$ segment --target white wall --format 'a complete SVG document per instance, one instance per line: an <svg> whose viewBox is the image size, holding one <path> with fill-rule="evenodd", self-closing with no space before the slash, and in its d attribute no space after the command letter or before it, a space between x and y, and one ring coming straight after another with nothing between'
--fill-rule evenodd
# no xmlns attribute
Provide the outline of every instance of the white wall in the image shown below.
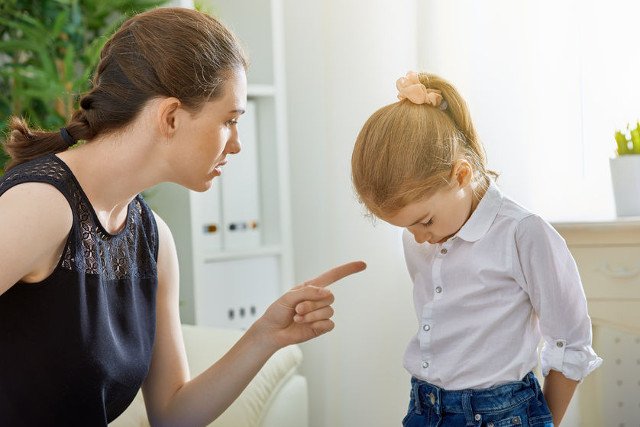
<svg viewBox="0 0 640 427"><path fill-rule="evenodd" d="M336 286L336 331L304 346L304 372L310 383L311 427L370 426L399 425L408 401L408 376L401 367L402 352L415 327L408 276L405 271L398 231L382 223L372 226L356 203L349 178L351 150L359 128L375 109L395 100L395 80L409 69L434 71L453 81L467 99L476 125L488 151L489 166L501 172L500 184L506 193L550 220L581 220L610 218L615 214L607 162L614 149L613 131L640 117L640 96L637 21L640 3L621 0L515 2L511 0L375 0L327 0L320 2L284 0L293 217L296 280L301 281L341 262L361 258L369 263L368 271Z"/></svg>
<svg viewBox="0 0 640 427"><path fill-rule="evenodd" d="M553 221L613 219L615 210L607 161L614 151L613 132L640 118L640 87L637 25L633 22L640 13L640 3L629 0L583 0L520 2L505 0L460 0L450 1L427 0L420 2L419 21L419 67L441 74L454 82L470 104L474 121L487 149L490 166L502 173L500 184L507 193L526 206Z"/></svg>
<svg viewBox="0 0 640 427"><path fill-rule="evenodd" d="M304 346L305 360L303 370L309 381L311 427L399 425L408 403L408 377L401 364L404 348L416 326L411 304L411 285L404 266L398 231L381 223L374 227L363 215L353 193L350 181L350 156L357 132L367 118L377 107L395 100L394 80L416 64L415 0L349 0L314 2L285 0L288 111L295 262L297 281L311 277L336 264L361 258L370 264L367 271L334 287L337 328L332 333Z"/></svg>

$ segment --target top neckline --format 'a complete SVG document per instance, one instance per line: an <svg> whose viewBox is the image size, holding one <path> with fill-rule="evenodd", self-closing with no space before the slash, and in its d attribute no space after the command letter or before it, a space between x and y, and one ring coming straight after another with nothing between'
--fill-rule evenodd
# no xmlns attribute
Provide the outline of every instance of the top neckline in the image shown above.
<svg viewBox="0 0 640 427"><path fill-rule="evenodd" d="M82 186L73 172L64 160L63 160L55 154L51 154L55 162L56 162L68 172L73 181L77 186L82 198L84 199L88 206L89 211L98 230L109 238L116 238L125 234L126 231L129 227L132 220L131 216L133 212L132 204L135 200L135 198L127 205L127 212L124 224L118 232L114 234L107 231L99 219L95 210L84 190Z"/></svg>

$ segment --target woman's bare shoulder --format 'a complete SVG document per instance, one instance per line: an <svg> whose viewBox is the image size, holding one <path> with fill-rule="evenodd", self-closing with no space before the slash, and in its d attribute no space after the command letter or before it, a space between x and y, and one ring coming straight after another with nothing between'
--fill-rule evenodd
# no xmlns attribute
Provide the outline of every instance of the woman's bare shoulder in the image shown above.
<svg viewBox="0 0 640 427"><path fill-rule="evenodd" d="M30 183L17 184L8 190L0 196L0 273L0 294L22 279L44 268L54 258L61 249L65 242L73 223L73 216L71 208L64 195L51 185L43 183Z"/></svg>

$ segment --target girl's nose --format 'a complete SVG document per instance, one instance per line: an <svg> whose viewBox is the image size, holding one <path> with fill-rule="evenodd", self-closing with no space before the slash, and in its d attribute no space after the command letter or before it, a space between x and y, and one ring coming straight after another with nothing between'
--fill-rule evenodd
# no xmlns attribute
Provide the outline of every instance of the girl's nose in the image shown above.
<svg viewBox="0 0 640 427"><path fill-rule="evenodd" d="M414 236L414 240L419 244L421 244L427 241L429 236L427 232L414 230L413 229L409 229L409 230Z"/></svg>

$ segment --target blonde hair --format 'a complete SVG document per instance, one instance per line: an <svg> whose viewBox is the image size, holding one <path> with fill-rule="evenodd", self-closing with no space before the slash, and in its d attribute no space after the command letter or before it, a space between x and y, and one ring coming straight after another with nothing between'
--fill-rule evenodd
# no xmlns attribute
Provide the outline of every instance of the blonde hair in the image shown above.
<svg viewBox="0 0 640 427"><path fill-rule="evenodd" d="M372 214L379 216L392 215L407 205L431 194L451 182L454 163L463 159L469 162L473 170L473 180L478 183L478 189L487 189L489 175L497 177L496 173L487 169L484 149L478 138L465 102L453 85L434 74L419 73L419 81L429 89L440 90L447 109L425 105L417 105L406 99L380 108L365 123L357 138L352 155L352 180L361 201Z"/></svg>

